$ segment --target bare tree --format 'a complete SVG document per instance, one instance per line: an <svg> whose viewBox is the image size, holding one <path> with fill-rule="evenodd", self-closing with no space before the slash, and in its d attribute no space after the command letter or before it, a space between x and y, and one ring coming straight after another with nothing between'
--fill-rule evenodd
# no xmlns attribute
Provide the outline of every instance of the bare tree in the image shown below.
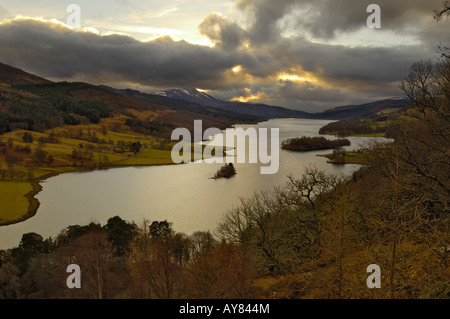
<svg viewBox="0 0 450 319"><path fill-rule="evenodd" d="M373 185L371 192L377 196L367 199L373 201L371 209L361 211L363 219L368 227L367 230L370 234L367 244L368 252L372 260L380 264L388 273L387 277L388 283L388 297L392 298L403 297L412 297L415 284L412 284L417 276L409 269L416 269L421 262L423 257L431 252L432 248L424 243L433 242L432 247L439 243L435 241L436 234L445 235L446 217L440 218L432 214L426 202L427 194L425 189L418 186L418 173L403 161L401 155L401 146L397 140L391 144L385 144L373 149L369 155L370 169L377 177L377 185ZM429 261L437 259L434 255Z"/></svg>
<svg viewBox="0 0 450 319"><path fill-rule="evenodd" d="M19 276L19 270L11 263L5 263L0 268L0 299L15 299L21 297L20 293L21 287Z"/></svg>
<svg viewBox="0 0 450 319"><path fill-rule="evenodd" d="M447 212L450 189L450 164L448 160L450 145L450 60L446 59L435 63L428 61L417 62L411 66L411 73L401 82L401 87L411 100L412 108L408 112L406 119L396 124L396 137L399 144L398 152L403 162L410 166L419 176L418 181L429 190L429 200L441 204Z"/></svg>
<svg viewBox="0 0 450 319"><path fill-rule="evenodd" d="M251 199L241 199L240 206L230 211L223 219L218 228L218 238L251 247L260 267L260 271L281 272L286 272L304 263L310 263L320 255L321 251L322 230L324 213L319 207L321 202L326 200L326 194L335 188L342 179L336 176L327 174L315 168L308 167L299 179L290 176L285 188L276 188L271 192L256 193Z"/></svg>
<svg viewBox="0 0 450 319"><path fill-rule="evenodd" d="M142 228L131 248L131 252L128 259L128 266L132 279L138 288L139 297L144 298L150 298L154 297L167 299L181 296L183 290L182 279L183 266L187 258L185 253L188 251L188 244L185 237L179 234L175 234L167 222L154 222L150 224L146 221L144 221Z"/></svg>
<svg viewBox="0 0 450 319"><path fill-rule="evenodd" d="M445 0L442 5L441 9L437 10L434 11L434 18L436 21L440 21L444 16L447 16L447 18L450 14L450 0Z"/></svg>

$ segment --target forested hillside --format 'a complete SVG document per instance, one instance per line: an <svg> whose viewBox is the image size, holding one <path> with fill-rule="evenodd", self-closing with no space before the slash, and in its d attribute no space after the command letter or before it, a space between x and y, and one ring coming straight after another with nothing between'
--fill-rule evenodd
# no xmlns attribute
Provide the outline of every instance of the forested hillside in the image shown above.
<svg viewBox="0 0 450 319"><path fill-rule="evenodd" d="M37 77L14 68L0 69L0 134L21 129L41 132L45 130L65 125L98 124L103 118L120 118L120 122L131 131L168 138L174 127L185 127L192 130L194 119L202 119L204 123L210 127L226 128L237 122L246 123L255 122L258 118L201 106L193 107L191 103L179 103L175 109L173 105L159 104L155 101L140 100L117 93L107 89L86 83L52 82L35 83ZM10 71L5 74L1 74L2 71ZM28 81L32 83L23 83Z"/></svg>

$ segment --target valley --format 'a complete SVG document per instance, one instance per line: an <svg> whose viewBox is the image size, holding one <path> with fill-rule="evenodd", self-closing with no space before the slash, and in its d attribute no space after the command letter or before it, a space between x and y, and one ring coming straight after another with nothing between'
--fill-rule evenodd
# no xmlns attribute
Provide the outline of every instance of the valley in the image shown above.
<svg viewBox="0 0 450 319"><path fill-rule="evenodd" d="M3 192L3 204L0 210L0 226L22 221L34 215L40 204L34 197L41 189L40 182L51 176L69 172L130 166L166 165L173 164L170 151L175 143L170 140L170 133L177 127L185 127L193 133L194 120L202 120L204 126L224 129L238 123L255 123L275 117L322 118L336 119L355 114L354 107L342 107L321 113L313 114L273 106L221 101L194 89L183 89L162 91L157 94L148 94L133 90L120 90L105 86L99 86L78 82L53 82L13 67L0 63L0 138L0 189L14 189L14 196L8 196L9 192ZM364 130L359 129L348 132L362 136L385 136L384 127L378 114L397 114L398 105L374 103L366 107L365 119L356 119L333 122L321 129L320 134L345 135L342 129L333 127L349 126L351 122L353 128L363 121L376 129ZM30 134L31 140L24 139L25 134Z"/></svg>

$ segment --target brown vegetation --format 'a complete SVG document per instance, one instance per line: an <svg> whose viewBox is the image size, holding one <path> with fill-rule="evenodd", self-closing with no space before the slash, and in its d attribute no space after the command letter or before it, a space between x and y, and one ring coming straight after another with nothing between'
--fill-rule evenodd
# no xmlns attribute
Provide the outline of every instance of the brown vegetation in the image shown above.
<svg viewBox="0 0 450 319"><path fill-rule="evenodd" d="M450 298L450 274L448 249L450 245L448 212L449 188L449 117L450 93L449 60L438 63L422 62L415 64L402 86L414 104L407 117L393 123L396 133L395 142L373 145L362 151L366 165L349 178L327 174L310 166L300 178L289 177L285 187L242 200L242 204L228 213L218 227L216 237L207 232L198 232L189 236L175 232L167 221L148 223L138 226L115 217L109 220L107 225L70 226L55 239L44 239L36 234L25 234L18 247L1 253L0 282L0 296L4 298L256 298ZM69 263L78 263L83 270L83 289L69 290L64 285L66 276L65 269ZM380 265L382 275L382 289L368 289L366 267L371 264Z"/></svg>
<svg viewBox="0 0 450 319"><path fill-rule="evenodd" d="M232 162L221 167L215 174L213 178L213 179L222 178L229 178L235 175L236 173L236 171Z"/></svg>
<svg viewBox="0 0 450 319"><path fill-rule="evenodd" d="M140 227L114 216L103 226L93 223L87 226L69 226L54 239L44 239L36 233L24 234L18 247L0 252L0 298L409 298L450 298L449 173L450 59L445 51L441 62L416 62L401 86L413 103L405 118L399 118L392 126L395 131L395 142L373 145L363 150L366 165L349 178L328 174L310 166L300 178L289 177L285 187L254 195L226 215L217 230L217 238L208 232L198 232L191 235L176 233L167 221L144 222ZM69 289L65 286L67 264L78 263L82 270L82 289ZM366 266L377 263L381 269L381 289L368 289ZM6 149L14 145L0 145Z"/></svg>
<svg viewBox="0 0 450 319"><path fill-rule="evenodd" d="M323 137L302 137L300 138L291 138L286 140L282 142L281 148L286 150L297 151L308 151L317 150L332 149L344 146L350 145L350 141L347 139L343 139L329 140Z"/></svg>

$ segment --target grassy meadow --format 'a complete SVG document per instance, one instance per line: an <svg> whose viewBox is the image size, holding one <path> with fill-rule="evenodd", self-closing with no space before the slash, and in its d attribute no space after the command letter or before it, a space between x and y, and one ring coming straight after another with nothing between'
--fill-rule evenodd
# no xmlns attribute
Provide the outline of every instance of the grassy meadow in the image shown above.
<svg viewBox="0 0 450 319"><path fill-rule="evenodd" d="M173 164L171 157L171 148L173 143L164 139L132 132L107 130L104 124L91 125L64 126L45 131L41 133L21 130L6 133L0 136L0 225L9 224L23 220L34 214L37 207L34 196L40 189L39 182L48 177L63 173L92 169L100 169L119 166L154 165ZM33 138L33 142L25 142L23 138L25 133L30 133ZM140 143L140 150L132 149L133 143Z"/></svg>
<svg viewBox="0 0 450 319"><path fill-rule="evenodd" d="M28 182L13 182L15 181L8 182L4 181L0 183L0 201L3 205L0 205L0 224L6 224L19 219L25 215L26 215L29 210L30 204L27 195L33 190L33 186Z"/></svg>
<svg viewBox="0 0 450 319"><path fill-rule="evenodd" d="M113 130L108 129L114 119L105 119L99 124L68 126L59 127L41 132L18 130L0 135L0 203L0 225L10 224L21 221L33 215L36 211L39 205L34 196L40 189L39 182L51 176L75 171L95 169L104 169L113 167L134 166L165 165L174 164L171 157L172 146L179 142L128 131L123 127ZM32 134L32 142L24 140L24 134ZM191 159L194 159L195 148L191 145Z"/></svg>

